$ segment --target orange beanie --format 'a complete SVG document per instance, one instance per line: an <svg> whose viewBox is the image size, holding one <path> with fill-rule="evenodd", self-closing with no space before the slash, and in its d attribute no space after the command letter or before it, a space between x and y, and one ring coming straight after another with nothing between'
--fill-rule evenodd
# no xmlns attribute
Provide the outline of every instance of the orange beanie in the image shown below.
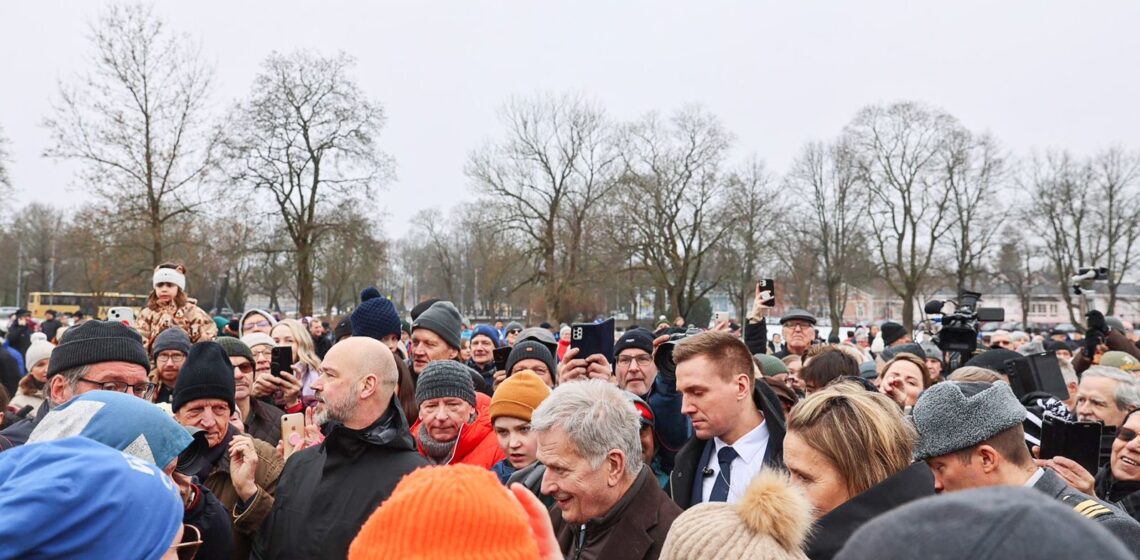
<svg viewBox="0 0 1140 560"><path fill-rule="evenodd" d="M350 546L349 560L399 559L420 560L448 559L469 560L538 560L539 552L524 511L491 471L476 466L458 465L424 467L404 476L391 495L368 519Z"/></svg>

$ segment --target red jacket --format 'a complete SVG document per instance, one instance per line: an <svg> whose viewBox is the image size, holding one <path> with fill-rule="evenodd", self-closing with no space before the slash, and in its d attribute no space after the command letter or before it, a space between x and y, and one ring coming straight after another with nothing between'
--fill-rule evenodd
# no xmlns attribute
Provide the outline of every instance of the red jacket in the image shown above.
<svg viewBox="0 0 1140 560"><path fill-rule="evenodd" d="M477 417L474 423L465 424L462 428L455 452L449 464L464 464L475 465L489 469L496 463L506 457L499 445L497 437L493 429L489 414L490 397L482 393L476 392L476 407ZM419 428L422 422L418 419L411 428L411 432L416 439L418 452L426 457L425 452L419 441Z"/></svg>

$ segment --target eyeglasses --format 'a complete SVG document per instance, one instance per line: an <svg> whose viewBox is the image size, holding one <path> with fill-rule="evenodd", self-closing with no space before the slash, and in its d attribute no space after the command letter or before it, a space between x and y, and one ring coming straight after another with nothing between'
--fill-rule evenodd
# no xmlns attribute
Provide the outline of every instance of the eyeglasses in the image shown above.
<svg viewBox="0 0 1140 560"><path fill-rule="evenodd" d="M1116 439L1129 443L1133 441L1139 435L1135 430L1124 428L1120 428L1116 436Z"/></svg>
<svg viewBox="0 0 1140 560"><path fill-rule="evenodd" d="M96 381L85 378L80 378L76 381L80 381L94 385L100 386L101 390L124 393L131 389L134 396L149 400L157 386L153 383L142 383L135 385L131 385L117 381Z"/></svg>
<svg viewBox="0 0 1140 560"><path fill-rule="evenodd" d="M544 367L540 366L534 367L518 367L512 370L511 374L513 375L523 371L529 370L536 375L541 376L551 376L551 372Z"/></svg>
<svg viewBox="0 0 1140 560"><path fill-rule="evenodd" d="M267 328L271 325L266 319L261 321L248 323L243 324L243 330L248 330L254 328Z"/></svg>
<svg viewBox="0 0 1140 560"><path fill-rule="evenodd" d="M240 372L248 374L254 371L254 366L249 363L240 363L242 364L235 365L234 368L240 371Z"/></svg>
<svg viewBox="0 0 1140 560"><path fill-rule="evenodd" d="M169 547L176 550L179 560L193 560L200 547L203 543L199 529L192 525L184 524L182 541L180 544Z"/></svg>
<svg viewBox="0 0 1140 560"><path fill-rule="evenodd" d="M260 351L252 351L252 355L256 358L269 358L273 355L271 350L262 350Z"/></svg>
<svg viewBox="0 0 1140 560"><path fill-rule="evenodd" d="M807 323L792 323L790 322L783 325L784 328L795 331L805 331L811 328L811 325Z"/></svg>
<svg viewBox="0 0 1140 560"><path fill-rule="evenodd" d="M521 333L521 329L514 329L507 331L507 334L517 334Z"/></svg>
<svg viewBox="0 0 1140 560"><path fill-rule="evenodd" d="M627 355L617 357L617 366L623 368L628 368L635 360L640 368L647 368L653 361L652 355L646 354L640 354L642 355L632 356Z"/></svg>
<svg viewBox="0 0 1140 560"><path fill-rule="evenodd" d="M162 363L167 362L172 363L176 365L185 362L186 356L180 353L179 354L167 355L162 354L158 355L156 359L156 363Z"/></svg>
<svg viewBox="0 0 1140 560"><path fill-rule="evenodd" d="M1004 346L1011 345L1013 341L1007 340L1000 340L996 341L992 342L997 345Z"/></svg>

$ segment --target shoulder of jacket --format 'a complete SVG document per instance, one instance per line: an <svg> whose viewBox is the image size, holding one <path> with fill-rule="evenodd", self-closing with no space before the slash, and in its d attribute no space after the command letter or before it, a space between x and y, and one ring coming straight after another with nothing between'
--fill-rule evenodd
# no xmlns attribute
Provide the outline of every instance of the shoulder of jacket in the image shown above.
<svg viewBox="0 0 1140 560"><path fill-rule="evenodd" d="M1114 515L1114 512L1104 503L1099 500L1080 495L1071 495L1066 497L1062 500L1071 505L1074 511L1085 518L1092 519L1098 519L1107 516Z"/></svg>

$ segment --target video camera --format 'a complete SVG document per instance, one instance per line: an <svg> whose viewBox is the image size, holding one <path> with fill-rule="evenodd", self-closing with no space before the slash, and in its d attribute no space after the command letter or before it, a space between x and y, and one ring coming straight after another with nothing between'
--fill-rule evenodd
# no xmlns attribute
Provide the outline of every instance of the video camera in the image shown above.
<svg viewBox="0 0 1140 560"><path fill-rule="evenodd" d="M654 362L658 369L659 375L663 375L666 380L674 381L676 377L676 365L673 359L673 352L674 348L678 342L690 336L704 332L698 328L690 328L685 332L671 335L668 340L660 345L656 350L654 354Z"/></svg>
<svg viewBox="0 0 1140 560"><path fill-rule="evenodd" d="M1104 281L1109 280L1109 269L1106 267L1079 267L1078 274L1070 278L1072 291L1074 295L1082 295L1086 291L1091 292L1093 282Z"/></svg>
<svg viewBox="0 0 1140 560"><path fill-rule="evenodd" d="M977 307L982 295L978 292L963 290L955 303L955 311L950 314L944 314L942 310L947 302L936 300L925 303L924 311L929 315L938 314L942 315L942 328L932 341L945 353L957 353L968 358L976 349L979 322L1005 321L1004 309Z"/></svg>

